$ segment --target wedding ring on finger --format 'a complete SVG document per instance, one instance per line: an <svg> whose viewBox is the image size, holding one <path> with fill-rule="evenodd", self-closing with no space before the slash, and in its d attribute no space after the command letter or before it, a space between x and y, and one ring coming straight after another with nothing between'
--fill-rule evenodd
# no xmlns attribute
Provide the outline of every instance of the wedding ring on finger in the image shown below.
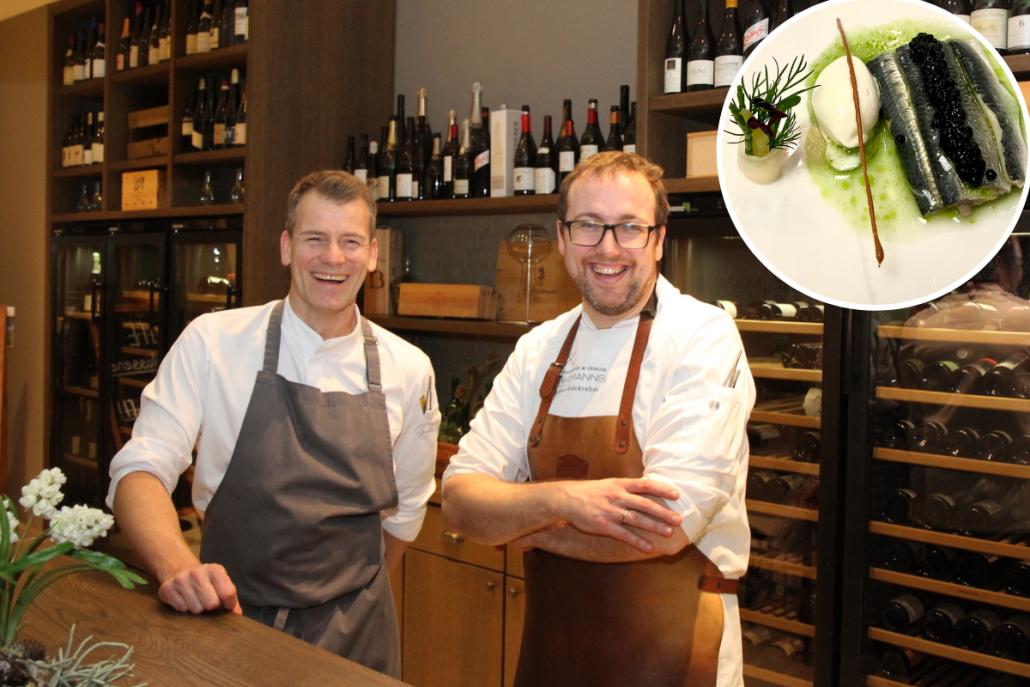
<svg viewBox="0 0 1030 687"><path fill-rule="evenodd" d="M630 510L627 508L628 509L624 509L620 522L621 524L625 524L630 513Z"/></svg>

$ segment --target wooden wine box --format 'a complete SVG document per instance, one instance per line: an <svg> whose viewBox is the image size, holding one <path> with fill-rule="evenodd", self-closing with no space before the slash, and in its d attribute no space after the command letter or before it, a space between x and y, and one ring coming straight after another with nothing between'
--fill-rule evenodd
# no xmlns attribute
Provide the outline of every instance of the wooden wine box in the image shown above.
<svg viewBox="0 0 1030 687"><path fill-rule="evenodd" d="M403 235L400 230L387 227L380 227L375 230L375 236L378 248L378 259L376 269L366 277L364 288L363 313L371 315L388 315L397 312L396 293L397 282L402 276Z"/></svg>
<svg viewBox="0 0 1030 687"><path fill-rule="evenodd" d="M167 105L129 112L127 118L130 140L127 144L126 155L127 159L137 159L168 154L170 150L170 139L168 135L169 109Z"/></svg>
<svg viewBox="0 0 1030 687"><path fill-rule="evenodd" d="M494 320L496 312L496 295L492 287L478 284L438 284L405 282L400 285L398 314L404 316L423 316Z"/></svg>
<svg viewBox="0 0 1030 687"><path fill-rule="evenodd" d="M539 322L551 319L579 304L582 298L576 286L569 276L555 241L550 246L546 257L529 266L510 254L507 241L502 241L499 246L496 265L497 319L501 321ZM527 311L527 289L529 306Z"/></svg>
<svg viewBox="0 0 1030 687"><path fill-rule="evenodd" d="M712 177L717 176L716 146L717 131L705 131L689 132L687 136L686 149L686 177L690 178L701 177Z"/></svg>
<svg viewBox="0 0 1030 687"><path fill-rule="evenodd" d="M122 173L121 200L121 211L156 209L163 206L165 186L165 169L151 169L149 170L136 170Z"/></svg>

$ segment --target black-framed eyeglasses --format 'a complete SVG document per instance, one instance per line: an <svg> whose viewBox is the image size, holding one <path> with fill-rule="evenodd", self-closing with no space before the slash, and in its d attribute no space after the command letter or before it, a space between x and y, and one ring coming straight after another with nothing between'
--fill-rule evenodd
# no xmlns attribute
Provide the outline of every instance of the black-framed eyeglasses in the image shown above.
<svg viewBox="0 0 1030 687"><path fill-rule="evenodd" d="M659 225L648 225L629 222L613 224L609 224L588 220L576 220L570 221L562 220L562 224L568 229L571 244L584 247L594 247L601 243L606 232L611 230L617 243L623 248L639 249L647 245L651 232L657 229Z"/></svg>

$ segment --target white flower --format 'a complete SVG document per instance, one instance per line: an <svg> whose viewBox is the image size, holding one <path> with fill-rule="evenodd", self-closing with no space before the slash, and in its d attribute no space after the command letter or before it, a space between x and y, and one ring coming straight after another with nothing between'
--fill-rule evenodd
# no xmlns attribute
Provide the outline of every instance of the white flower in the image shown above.
<svg viewBox="0 0 1030 687"><path fill-rule="evenodd" d="M56 512L56 506L64 499L60 488L66 481L66 477L60 468L43 469L39 475L22 488L22 495L18 502L26 509L31 509L34 515L50 519Z"/></svg>
<svg viewBox="0 0 1030 687"><path fill-rule="evenodd" d="M5 509L7 514L10 534L10 544L14 544L19 541L19 537L17 531L19 525L19 521L15 513L10 510Z"/></svg>
<svg viewBox="0 0 1030 687"><path fill-rule="evenodd" d="M77 505L72 507L64 506L50 518L50 537L58 543L69 542L80 548L88 547L98 538L105 536L114 524L114 520L112 516L100 510L81 505Z"/></svg>

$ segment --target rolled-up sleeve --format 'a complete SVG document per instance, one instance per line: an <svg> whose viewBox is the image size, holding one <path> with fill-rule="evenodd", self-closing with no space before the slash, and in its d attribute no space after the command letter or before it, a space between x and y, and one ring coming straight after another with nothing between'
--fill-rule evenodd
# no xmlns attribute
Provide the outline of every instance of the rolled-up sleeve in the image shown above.
<svg viewBox="0 0 1030 687"><path fill-rule="evenodd" d="M133 472L147 472L156 476L171 494L180 476L192 463L192 454L204 413L204 381L207 376L209 361L201 333L193 322L180 336L163 359L155 379L144 388L141 398L140 413L133 426L132 437L114 457L108 470L111 479L106 501L108 507L112 509L117 488L122 478Z"/></svg>

